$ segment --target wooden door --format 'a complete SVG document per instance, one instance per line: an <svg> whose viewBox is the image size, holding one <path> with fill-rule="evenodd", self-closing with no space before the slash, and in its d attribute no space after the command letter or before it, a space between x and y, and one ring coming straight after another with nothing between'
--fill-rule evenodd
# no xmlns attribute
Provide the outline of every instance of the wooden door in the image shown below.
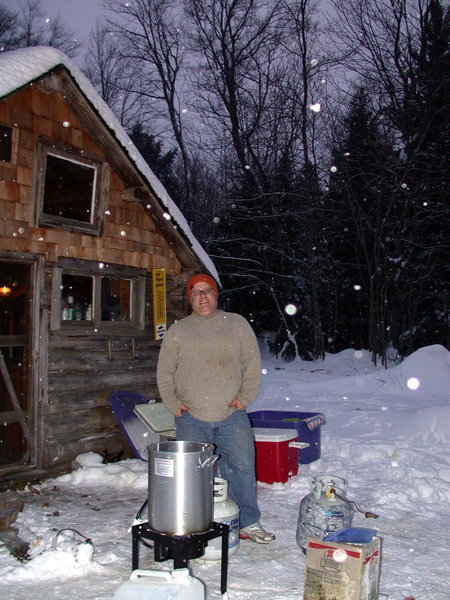
<svg viewBox="0 0 450 600"><path fill-rule="evenodd" d="M30 358L31 306L32 264L0 259L0 473L25 468L32 462L34 443L31 432L32 410L30 394L32 362Z"/></svg>

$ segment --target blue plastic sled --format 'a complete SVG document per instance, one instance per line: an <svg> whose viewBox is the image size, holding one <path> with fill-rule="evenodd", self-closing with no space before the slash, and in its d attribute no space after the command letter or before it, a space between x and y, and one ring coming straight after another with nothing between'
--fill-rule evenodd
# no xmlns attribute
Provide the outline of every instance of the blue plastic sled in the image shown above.
<svg viewBox="0 0 450 600"><path fill-rule="evenodd" d="M122 391L113 392L108 398L109 403L121 429L134 451L136 456L144 461L148 461L147 445L159 441L159 435L154 432L138 417L134 411L134 406L148 403L148 399L136 392L126 391Z"/></svg>

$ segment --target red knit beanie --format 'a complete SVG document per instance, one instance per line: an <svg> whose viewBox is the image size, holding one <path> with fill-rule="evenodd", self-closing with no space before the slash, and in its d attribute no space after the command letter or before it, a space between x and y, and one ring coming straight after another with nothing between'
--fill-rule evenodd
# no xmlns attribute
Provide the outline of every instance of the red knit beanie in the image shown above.
<svg viewBox="0 0 450 600"><path fill-rule="evenodd" d="M188 300L191 301L191 296L192 290L195 285L200 282L204 282L210 285L210 286L214 291L217 298L219 295L218 287L215 280L210 276L206 274L197 274L190 279L187 284L187 290Z"/></svg>

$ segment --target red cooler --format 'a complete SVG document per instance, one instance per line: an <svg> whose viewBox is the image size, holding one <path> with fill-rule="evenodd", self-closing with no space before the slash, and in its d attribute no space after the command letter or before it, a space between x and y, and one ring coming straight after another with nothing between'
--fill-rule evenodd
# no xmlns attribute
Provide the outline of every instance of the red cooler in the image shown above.
<svg viewBox="0 0 450 600"><path fill-rule="evenodd" d="M298 434L295 429L259 428L253 428L255 438L256 460L256 477L257 481L271 484L277 482L286 483L289 477L296 475L298 471Z"/></svg>

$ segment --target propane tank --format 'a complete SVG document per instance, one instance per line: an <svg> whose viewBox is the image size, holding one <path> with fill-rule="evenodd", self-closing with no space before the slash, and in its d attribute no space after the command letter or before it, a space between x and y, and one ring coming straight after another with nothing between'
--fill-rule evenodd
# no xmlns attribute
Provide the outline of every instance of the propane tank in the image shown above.
<svg viewBox="0 0 450 600"><path fill-rule="evenodd" d="M229 556L233 554L237 551L239 544L239 508L237 504L228 497L228 482L224 479L217 477L214 480L214 500L213 521L229 525L229 541L228 548ZM203 561L221 561L221 537L209 540L204 554L200 560Z"/></svg>
<svg viewBox="0 0 450 600"><path fill-rule="evenodd" d="M306 553L307 536L311 536L323 539L328 533L352 526L354 510L351 502L347 501L345 494L347 487L347 482L342 478L335 476L317 476L313 482L313 492L303 498L300 505L297 527L296 540L299 547Z"/></svg>

